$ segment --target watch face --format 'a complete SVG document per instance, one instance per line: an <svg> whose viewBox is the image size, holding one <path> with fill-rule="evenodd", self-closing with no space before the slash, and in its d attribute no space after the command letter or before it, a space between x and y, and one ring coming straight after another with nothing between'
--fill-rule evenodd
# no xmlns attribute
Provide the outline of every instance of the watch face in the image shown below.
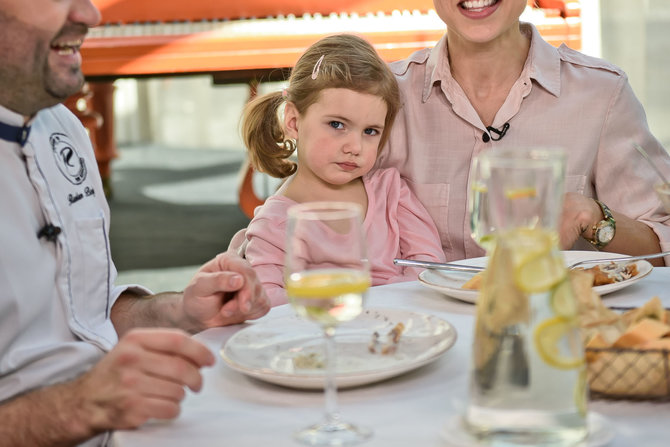
<svg viewBox="0 0 670 447"><path fill-rule="evenodd" d="M613 239L614 235L614 230L615 229L610 226L604 226L606 227L599 228L597 232L597 238L600 243L607 243L611 241Z"/></svg>

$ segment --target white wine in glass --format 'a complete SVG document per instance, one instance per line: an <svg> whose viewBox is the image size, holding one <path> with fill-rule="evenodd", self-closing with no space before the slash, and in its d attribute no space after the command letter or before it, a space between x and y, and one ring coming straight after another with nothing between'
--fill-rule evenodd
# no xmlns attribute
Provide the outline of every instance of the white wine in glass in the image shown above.
<svg viewBox="0 0 670 447"><path fill-rule="evenodd" d="M472 162L469 177L470 177L469 184L468 205L470 217L470 222L471 236L475 242L483 248L488 253L492 251L494 240L494 227L491 221L488 203L488 187L484 179L485 177L482 171L483 167L476 156Z"/></svg>
<svg viewBox="0 0 670 447"><path fill-rule="evenodd" d="M292 206L288 212L288 219L285 271L285 285L290 303L300 317L318 323L323 330L325 346L325 416L324 420L299 431L295 435L296 439L304 444L316 446L340 446L357 444L371 437L371 431L341 420L337 404L335 327L339 324L354 319L362 312L365 294L371 283L362 223L363 219L361 207L353 203L339 202L312 202Z"/></svg>

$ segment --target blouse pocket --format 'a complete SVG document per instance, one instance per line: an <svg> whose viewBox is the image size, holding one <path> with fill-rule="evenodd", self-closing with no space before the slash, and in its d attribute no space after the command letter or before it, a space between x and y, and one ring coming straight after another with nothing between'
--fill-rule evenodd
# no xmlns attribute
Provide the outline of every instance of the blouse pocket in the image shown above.
<svg viewBox="0 0 670 447"><path fill-rule="evenodd" d="M74 222L76 234L74 236L76 243L70 247L72 251L71 264L71 276L73 313L78 323L89 329L103 325L105 320L109 318L109 310L111 262L107 234L104 217L82 219Z"/></svg>
<svg viewBox="0 0 670 447"><path fill-rule="evenodd" d="M436 226L438 230L442 247L445 252L452 249L452 245L449 237L448 228L448 218L449 184L423 184L415 183L407 179L405 179L411 190L428 212Z"/></svg>

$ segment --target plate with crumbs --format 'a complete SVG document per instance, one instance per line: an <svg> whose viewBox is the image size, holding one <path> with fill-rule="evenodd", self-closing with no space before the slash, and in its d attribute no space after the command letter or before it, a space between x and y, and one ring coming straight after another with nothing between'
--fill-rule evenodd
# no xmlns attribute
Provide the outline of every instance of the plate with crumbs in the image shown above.
<svg viewBox="0 0 670 447"><path fill-rule="evenodd" d="M342 323L336 330L336 381L338 388L355 387L377 382L411 371L434 361L453 346L457 337L456 331L450 323L436 316L399 309L381 309L372 308L364 310L360 316L350 322ZM220 351L220 355L230 368L248 376L267 382L292 388L307 389L322 389L324 385L325 357L322 331L316 323L304 320L294 314L270 319L252 324L233 335Z"/></svg>

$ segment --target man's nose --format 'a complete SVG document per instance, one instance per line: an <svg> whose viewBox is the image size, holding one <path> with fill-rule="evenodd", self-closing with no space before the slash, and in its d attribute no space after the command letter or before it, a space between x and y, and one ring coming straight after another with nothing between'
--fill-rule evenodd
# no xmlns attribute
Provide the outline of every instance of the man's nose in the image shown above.
<svg viewBox="0 0 670 447"><path fill-rule="evenodd" d="M77 0L72 3L69 18L73 23L80 23L89 27L93 27L99 24L101 20L101 14L97 7L93 4L91 0Z"/></svg>

